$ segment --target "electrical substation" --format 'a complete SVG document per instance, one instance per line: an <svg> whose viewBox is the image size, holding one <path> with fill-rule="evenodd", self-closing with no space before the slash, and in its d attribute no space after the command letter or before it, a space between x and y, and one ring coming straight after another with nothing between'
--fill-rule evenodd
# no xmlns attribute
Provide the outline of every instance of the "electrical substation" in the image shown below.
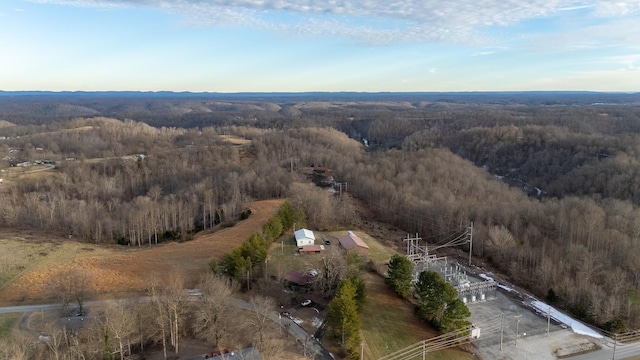
<svg viewBox="0 0 640 360"><path fill-rule="evenodd" d="M416 234L413 238L409 235L403 240L406 244L406 257L413 263L413 283L417 282L419 274L424 271L434 271L439 273L442 278L453 286L458 292L459 299L465 303L470 303L490 300L496 298L497 283L491 279L478 278L468 275L467 269L457 261L446 257L438 257L429 253L429 248L426 242ZM469 261L471 261L472 237L473 226L471 224L463 233L432 247L437 248L449 247L463 245L468 243L470 248Z"/></svg>

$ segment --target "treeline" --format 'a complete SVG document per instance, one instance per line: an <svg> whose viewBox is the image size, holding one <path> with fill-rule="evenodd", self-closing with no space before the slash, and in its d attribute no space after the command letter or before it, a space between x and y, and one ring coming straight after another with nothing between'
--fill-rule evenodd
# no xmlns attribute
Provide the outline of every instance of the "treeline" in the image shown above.
<svg viewBox="0 0 640 360"><path fill-rule="evenodd" d="M56 163L55 173L41 176L22 176L13 181L8 177L0 193L0 226L39 229L55 232L97 242L117 242L134 245L154 244L165 239L188 239L194 231L232 224L240 219L244 203L252 199L283 197L294 177L284 169L256 158L245 148L225 143L213 129L194 130L158 129L139 123L100 119L78 120L54 128L43 126L40 132L11 139L2 145L7 154L19 156L21 160L53 159ZM18 149L9 153L9 148Z"/></svg>
<svg viewBox="0 0 640 360"><path fill-rule="evenodd" d="M175 274L169 276L162 282L158 281L149 286L149 301L114 301L99 309L72 319L82 321L82 329L77 331L60 324L60 316L70 316L66 313L39 318L37 322L42 323L42 335L35 342L32 333L15 330L11 337L0 338L0 358L16 360L67 359L121 359L153 357L178 358L183 352L183 341L191 339L205 341L212 347L202 352L211 353L223 349L238 350L251 346L257 348L263 359L278 359L282 357L286 341L281 338L279 326L268 317L277 309L273 300L262 296L253 296L246 305L250 311L234 307L231 303L233 291L238 290L225 279L209 273L199 283L200 296L190 296L184 285L183 278Z"/></svg>
<svg viewBox="0 0 640 360"><path fill-rule="evenodd" d="M579 133L564 127L527 125L518 127L512 125L486 128L472 128L458 132L452 136L423 132L417 133L407 138L403 145L407 149L432 148L436 143L445 146L455 153L472 161L477 165L521 188L529 187L529 193L536 196L557 197L591 195L629 200L640 206L640 185L633 180L640 170L640 165L637 160L640 143L640 136L631 133L610 135L595 133ZM532 191L533 187L537 187L539 191Z"/></svg>
<svg viewBox="0 0 640 360"><path fill-rule="evenodd" d="M55 161L56 171L38 176L21 175L14 182L9 176L0 193L0 226L39 229L96 242L114 242L139 246L150 245L167 240L186 240L196 231L235 223L244 211L243 204L250 200L289 197L293 205L305 212L310 226L317 229L331 229L350 222L354 213L348 203L338 201L322 190L309 186L306 178L291 170L291 163L297 168L310 164L297 155L293 147L283 148L277 143L258 141L251 145L237 146L225 141L224 133L266 139L278 133L252 128L190 129L154 128L142 123L95 118L46 125L9 128L15 136L1 143L0 152L24 161L48 159ZM15 168L19 174L32 168ZM331 146L327 139L322 145Z"/></svg>

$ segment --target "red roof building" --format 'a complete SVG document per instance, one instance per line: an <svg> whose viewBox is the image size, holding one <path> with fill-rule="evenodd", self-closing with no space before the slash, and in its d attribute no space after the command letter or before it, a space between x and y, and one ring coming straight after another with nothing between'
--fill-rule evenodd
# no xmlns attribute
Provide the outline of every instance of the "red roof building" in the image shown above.
<svg viewBox="0 0 640 360"><path fill-rule="evenodd" d="M325 249L324 245L306 245L308 246L303 246L299 248L299 252L301 255L304 254L316 254L320 253L325 250Z"/></svg>
<svg viewBox="0 0 640 360"><path fill-rule="evenodd" d="M356 234L351 231L348 231L347 235L339 238L338 240L341 246L348 251L356 251L361 254L368 254L369 246L360 238Z"/></svg>

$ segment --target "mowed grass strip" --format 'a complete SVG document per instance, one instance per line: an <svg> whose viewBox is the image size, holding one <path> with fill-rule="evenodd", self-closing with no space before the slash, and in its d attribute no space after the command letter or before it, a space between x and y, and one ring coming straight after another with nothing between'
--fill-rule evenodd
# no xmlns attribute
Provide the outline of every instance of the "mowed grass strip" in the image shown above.
<svg viewBox="0 0 640 360"><path fill-rule="evenodd" d="M362 336L365 344L365 359L376 359L402 349L423 340L439 336L438 332L417 318L414 314L414 307L391 291L385 283L383 278L373 273L365 273L363 277L367 287L367 300L360 315ZM473 356L465 352L455 349L451 349L433 353L429 353L426 358L433 360L471 360ZM420 354L416 359L423 359Z"/></svg>

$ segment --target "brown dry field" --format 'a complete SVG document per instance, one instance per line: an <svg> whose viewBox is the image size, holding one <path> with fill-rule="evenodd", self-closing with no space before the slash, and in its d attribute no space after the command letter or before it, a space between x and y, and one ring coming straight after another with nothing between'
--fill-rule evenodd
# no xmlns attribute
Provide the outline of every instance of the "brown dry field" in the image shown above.
<svg viewBox="0 0 640 360"><path fill-rule="evenodd" d="M29 260L23 271L15 276L13 280L0 290L0 304L5 305L54 299L50 290L55 279L70 270L79 269L91 279L91 291L95 296L108 295L112 296L138 294L144 293L154 283L160 284L174 274L184 275L188 286L195 286L201 274L205 272L211 259L216 258L238 246L253 233L261 230L262 225L275 214L284 200L277 199L252 202L247 206L253 213L248 219L237 223L235 226L222 229L212 233L203 232L196 235L193 240L181 243L168 243L150 247L95 246L90 244L52 238L41 235L0 232L0 251L19 240L41 244L36 253L28 256Z"/></svg>
<svg viewBox="0 0 640 360"><path fill-rule="evenodd" d="M248 145L252 144L252 140L246 139L238 136L232 135L221 135L222 139L232 144L237 145Z"/></svg>

